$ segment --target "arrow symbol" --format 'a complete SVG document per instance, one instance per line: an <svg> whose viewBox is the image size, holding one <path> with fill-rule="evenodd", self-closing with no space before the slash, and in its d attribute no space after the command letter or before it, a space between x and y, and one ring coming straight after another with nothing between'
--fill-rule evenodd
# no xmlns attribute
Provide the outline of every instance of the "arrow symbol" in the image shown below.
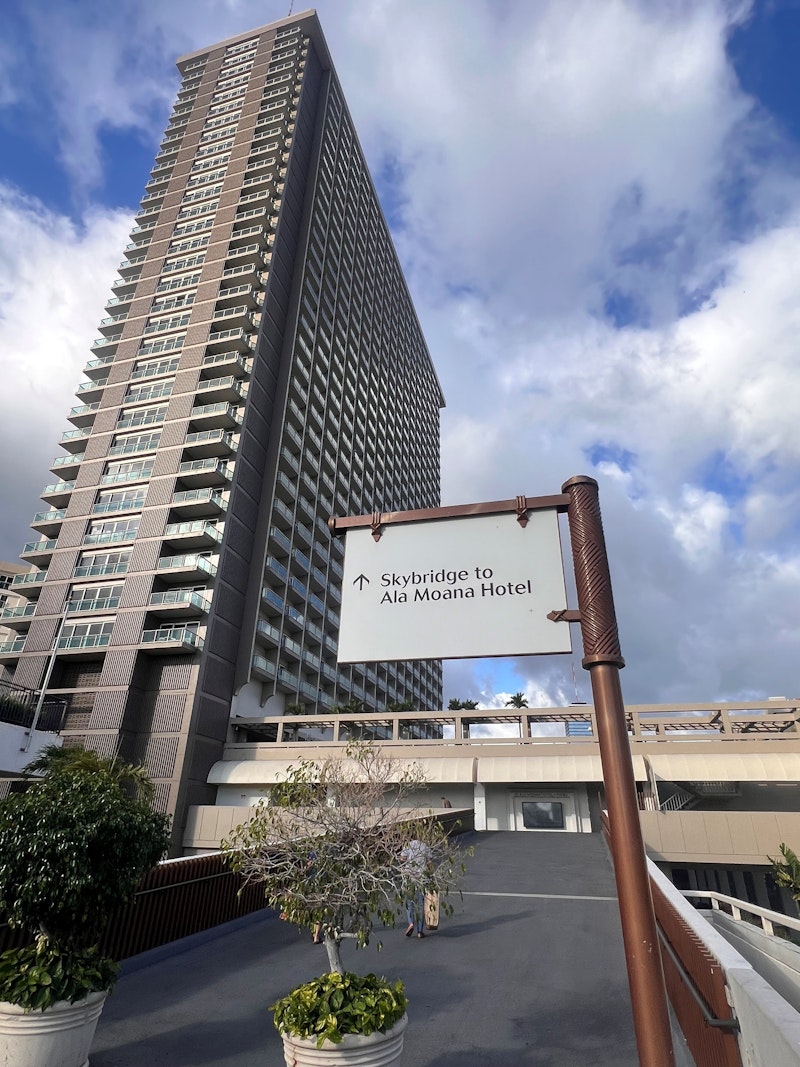
<svg viewBox="0 0 800 1067"><path fill-rule="evenodd" d="M368 585L370 580L362 573L354 580L353 584L359 586L359 591L362 591L365 583Z"/></svg>

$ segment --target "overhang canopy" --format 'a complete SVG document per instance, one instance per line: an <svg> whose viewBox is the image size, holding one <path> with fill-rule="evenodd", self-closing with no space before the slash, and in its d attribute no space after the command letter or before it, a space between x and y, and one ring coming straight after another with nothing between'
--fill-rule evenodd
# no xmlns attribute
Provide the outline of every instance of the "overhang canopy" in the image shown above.
<svg viewBox="0 0 800 1067"><path fill-rule="evenodd" d="M503 757L478 757L477 781L485 784L496 783L564 783L601 782L603 778L601 762L599 755L567 755L549 756L528 755ZM647 777L644 761L641 756L634 756L633 761L635 780L646 781Z"/></svg>
<svg viewBox="0 0 800 1067"><path fill-rule="evenodd" d="M297 760L267 760L221 761L212 766L207 783L214 785L247 785L254 786L271 785L285 780L289 770L297 765ZM476 760L471 757L442 758L438 757L421 757L413 759L397 759L397 779L408 766L415 765L421 768L428 783L472 783L474 779L474 767Z"/></svg>
<svg viewBox="0 0 800 1067"><path fill-rule="evenodd" d="M723 754L658 754L647 757L656 777L666 781L679 782L728 781L766 782L800 782L800 753L784 752L771 753Z"/></svg>

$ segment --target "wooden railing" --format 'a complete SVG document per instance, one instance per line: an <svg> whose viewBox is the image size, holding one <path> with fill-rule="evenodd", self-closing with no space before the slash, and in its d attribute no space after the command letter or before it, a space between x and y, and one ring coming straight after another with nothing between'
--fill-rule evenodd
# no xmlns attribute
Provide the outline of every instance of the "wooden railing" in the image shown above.
<svg viewBox="0 0 800 1067"><path fill-rule="evenodd" d="M724 968L680 915L650 876L650 886L659 938L667 994L684 1037L697 1067L743 1067L737 1037L739 1026L728 1001ZM612 853L609 820L606 812L601 812L602 831Z"/></svg>
<svg viewBox="0 0 800 1067"><path fill-rule="evenodd" d="M102 954L120 960L229 921L265 907L264 890L260 885L243 886L241 877L233 873L224 863L219 853L166 861L155 868L144 878L132 904L113 915L101 944ZM31 937L26 931L12 930L5 923L0 928L0 951L30 943Z"/></svg>
<svg viewBox="0 0 800 1067"><path fill-rule="evenodd" d="M697 1067L742 1067L737 1035L738 1025L727 999L725 973L720 963L681 917L659 888L651 881L651 889L662 951L662 959L668 996Z"/></svg>

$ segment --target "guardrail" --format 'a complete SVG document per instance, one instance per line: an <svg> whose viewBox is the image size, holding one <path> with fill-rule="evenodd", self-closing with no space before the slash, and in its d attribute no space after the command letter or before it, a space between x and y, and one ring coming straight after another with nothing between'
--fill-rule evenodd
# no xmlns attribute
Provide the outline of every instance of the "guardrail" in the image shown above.
<svg viewBox="0 0 800 1067"><path fill-rule="evenodd" d="M727 985L723 966L671 903L654 878L651 865L650 886L660 944L665 981L668 996L684 1037L697 1067L743 1067L738 1039L739 1024L728 1001ZM612 855L610 823L606 812L601 812L601 824L603 833Z"/></svg>
<svg viewBox="0 0 800 1067"><path fill-rule="evenodd" d="M723 904L730 908L730 916L735 920L741 921L743 912L758 918L763 932L769 935L774 935L774 926L780 926L800 933L800 920L787 915L763 908L757 905L713 891L687 890L682 890L682 896L689 898L699 898L711 900L712 910L727 913L719 906Z"/></svg>
<svg viewBox="0 0 800 1067"><path fill-rule="evenodd" d="M241 877L229 870L220 853L164 861L146 875L131 905L116 912L111 919L101 945L101 951L109 957L120 960L224 923L265 907L264 890L260 885L244 886ZM31 942L30 932L12 929L5 924L0 927L0 952Z"/></svg>

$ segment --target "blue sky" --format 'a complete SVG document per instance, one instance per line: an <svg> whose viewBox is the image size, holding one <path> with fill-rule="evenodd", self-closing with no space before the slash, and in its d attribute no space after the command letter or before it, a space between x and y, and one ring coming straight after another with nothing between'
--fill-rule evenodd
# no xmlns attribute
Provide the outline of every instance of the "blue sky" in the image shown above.
<svg viewBox="0 0 800 1067"><path fill-rule="evenodd" d="M687 0L321 0L318 11L398 246L449 405L443 413L443 497L449 503L555 491L576 472L599 479L626 668L625 697L638 701L755 698L797 692L800 494L800 283L800 1ZM5 0L0 71L0 371L11 385L0 400L0 448L19 459L4 470L0 558L14 559L24 541L62 431L177 85L176 56L287 14L287 0L118 0ZM564 658L451 663L446 666L447 693L491 703L522 689L532 705L587 698L586 674Z"/></svg>

